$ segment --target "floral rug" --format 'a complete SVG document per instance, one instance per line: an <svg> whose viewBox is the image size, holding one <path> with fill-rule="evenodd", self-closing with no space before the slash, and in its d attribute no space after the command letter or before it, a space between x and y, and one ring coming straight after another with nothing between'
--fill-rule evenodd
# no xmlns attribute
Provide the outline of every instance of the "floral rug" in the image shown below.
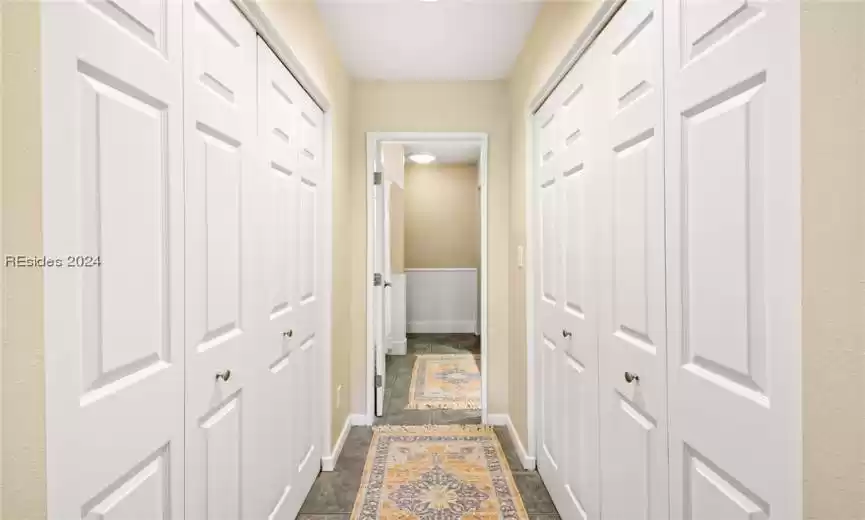
<svg viewBox="0 0 865 520"><path fill-rule="evenodd" d="M352 520L449 520L524 519L528 517L500 444L492 427L459 425L439 426L383 426L375 429L357 499L351 516Z"/></svg>
<svg viewBox="0 0 865 520"><path fill-rule="evenodd" d="M471 354L418 354L414 366L406 409L429 409L480 410L481 374L478 368L479 357Z"/></svg>

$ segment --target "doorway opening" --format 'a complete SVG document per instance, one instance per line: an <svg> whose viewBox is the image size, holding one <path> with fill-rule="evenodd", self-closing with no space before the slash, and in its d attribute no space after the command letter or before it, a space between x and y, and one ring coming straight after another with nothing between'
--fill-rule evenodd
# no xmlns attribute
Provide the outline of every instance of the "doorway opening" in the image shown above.
<svg viewBox="0 0 865 520"><path fill-rule="evenodd" d="M367 292L367 420L369 424L487 424L487 351L486 344L487 242L487 135L482 133L368 133L367 138L368 201L367 266L370 283Z"/></svg>

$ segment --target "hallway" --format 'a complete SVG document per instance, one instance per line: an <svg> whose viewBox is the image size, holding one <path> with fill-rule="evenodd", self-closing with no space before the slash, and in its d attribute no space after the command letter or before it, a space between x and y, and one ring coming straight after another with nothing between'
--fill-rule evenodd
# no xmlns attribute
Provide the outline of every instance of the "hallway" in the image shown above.
<svg viewBox="0 0 865 520"><path fill-rule="evenodd" d="M18 520L289 520L299 518L377 520L577 519L592 520L865 520L865 284L865 146L865 44L865 0L372 0L90 0L1 2L2 28L0 292L0 517Z"/></svg>
<svg viewBox="0 0 865 520"><path fill-rule="evenodd" d="M425 425L480 424L481 410L426 409L422 410L405 409L409 403L412 374L419 355L480 355L479 338L472 334L408 334L408 352L404 356L388 356L385 415L376 420L376 426L391 425ZM350 518L361 483L363 472L373 435L373 428L356 426L351 429L333 472L320 472L300 511L299 520L333 520ZM559 520L555 506L537 470L524 470L506 428L497 425L494 430L503 450L529 519L548 520Z"/></svg>

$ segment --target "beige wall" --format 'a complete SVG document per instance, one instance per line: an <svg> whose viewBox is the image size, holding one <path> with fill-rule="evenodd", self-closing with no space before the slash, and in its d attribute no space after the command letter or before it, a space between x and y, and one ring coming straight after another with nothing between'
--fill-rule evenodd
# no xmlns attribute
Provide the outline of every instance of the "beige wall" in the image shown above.
<svg viewBox="0 0 865 520"><path fill-rule="evenodd" d="M479 82L410 83L356 82L352 91L351 143L352 171L352 301L352 406L355 413L364 413L366 392L366 291L368 284L366 269L366 132L381 131L454 132L485 132L489 134L488 202L489 206L489 291L487 295L489 304L489 412L494 413L507 413L508 339L508 283L509 145L508 104L506 83L499 81L477 81Z"/></svg>
<svg viewBox="0 0 865 520"><path fill-rule="evenodd" d="M802 152L803 262L803 347L804 501L806 520L865 520L865 1L850 2L804 1L802 11Z"/></svg>
<svg viewBox="0 0 865 520"><path fill-rule="evenodd" d="M333 200L333 223L332 366L332 437L335 442L349 414L350 365L350 294L344 288L351 286L350 251L352 229L350 207L349 130L351 80L342 65L335 47L326 32L317 8L312 0L292 0L288 1L258 0L265 12L318 86L331 102L333 138L332 148L333 154L332 182Z"/></svg>
<svg viewBox="0 0 865 520"><path fill-rule="evenodd" d="M389 211L390 225L391 273L396 274L402 274L405 270L405 225L406 221L405 204L405 191L394 183L390 192L390 198L388 207Z"/></svg>
<svg viewBox="0 0 865 520"><path fill-rule="evenodd" d="M478 165L431 165L409 165L406 170L406 206L405 255L407 268L478 268L480 264L480 211L478 195Z"/></svg>
<svg viewBox="0 0 865 520"><path fill-rule="evenodd" d="M517 247L526 247L525 210L527 159L525 143L529 137L526 131L527 119L530 109L530 103L551 76L600 5L598 0L546 3L542 8L511 73L509 80L511 131L510 227L509 278L510 282L509 333L510 344L508 381L509 385L509 413L523 444L527 446L527 435L526 368L526 272L517 266Z"/></svg>
<svg viewBox="0 0 865 520"><path fill-rule="evenodd" d="M5 247L3 243L2 222L3 224L2 211L2 187L3 183L2 152L3 147L2 132L2 108L3 104L2 87L2 51L3 47L2 42L2 22L3 2L0 2L0 261L5 257ZM5 321L3 312L5 296L3 288L5 288L4 275L5 269L0 268L0 395L2 395L3 382L2 371L2 365L3 351L5 347ZM2 454L3 438L2 434L3 428L3 412L2 397L0 397L0 519L3 519L3 503L2 499L3 479L3 459Z"/></svg>
<svg viewBox="0 0 865 520"><path fill-rule="evenodd" d="M46 517L45 445L42 276L38 269L8 269L4 268L3 302L4 316L2 395L3 432L2 439L3 486L2 491L2 519L33 520ZM38 256L42 255L41 236L41 128L40 21L38 4L29 2L4 2L2 20L2 93L3 99L2 130L2 235L4 252Z"/></svg>

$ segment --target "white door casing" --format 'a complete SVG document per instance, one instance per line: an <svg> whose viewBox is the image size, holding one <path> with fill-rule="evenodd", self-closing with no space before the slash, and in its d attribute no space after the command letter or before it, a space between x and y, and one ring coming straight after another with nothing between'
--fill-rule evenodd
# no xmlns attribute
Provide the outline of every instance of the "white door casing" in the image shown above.
<svg viewBox="0 0 865 520"><path fill-rule="evenodd" d="M113 2L68 2L44 4L41 8L42 33L43 243L45 256L63 260L65 267L44 268L47 472L47 514L49 518L117 519L134 518L163 519L184 517L183 363L183 179L181 16L179 3L120 0Z"/></svg>
<svg viewBox="0 0 865 520"><path fill-rule="evenodd" d="M263 222L264 266L267 282L263 289L266 296L264 332L260 345L266 357L259 381L262 387L259 408L263 415L258 420L267 427L257 448L268 460L261 462L268 476L264 500L268 507L266 513L269 520L294 518L318 472L322 437L319 426L322 413L329 404L320 401L320 374L324 369L318 315L320 295L320 237L324 220L319 213L323 181L323 114L266 44L258 39L259 83L259 138L262 146L260 169L264 182Z"/></svg>
<svg viewBox="0 0 865 520"><path fill-rule="evenodd" d="M801 300L799 175L799 3L791 0L746 2L719 0L711 2L690 0L666 5L666 173L669 364L671 518L675 520L794 519L802 518L801 478L800 317Z"/></svg>
<svg viewBox="0 0 865 520"><path fill-rule="evenodd" d="M256 159L256 36L253 28L229 0L187 0L184 4L186 195L186 472L186 518L239 520L250 515L244 508L254 505L246 490L255 488L251 443L256 432L245 431L250 424L247 407L251 400L247 390L255 382L256 304L256 237L255 207L260 204L255 187Z"/></svg>
<svg viewBox="0 0 865 520"><path fill-rule="evenodd" d="M605 126L603 148L604 189L599 217L601 242L600 374L602 513L609 520L667 520L668 512L667 412L664 217L664 140L663 117L662 21L660 0L630 0L623 5L595 42L599 79L604 82L600 121Z"/></svg>
<svg viewBox="0 0 865 520"><path fill-rule="evenodd" d="M536 309L538 326L536 332L540 410L538 468L562 515L569 518L599 518L599 492L597 315L594 207L598 171L593 150L597 134L590 116L597 92L592 79L590 60L583 60L575 66L535 116L537 141L535 152L538 176L534 183L539 202L534 220L537 224L535 250L539 259L535 286L538 290Z"/></svg>

